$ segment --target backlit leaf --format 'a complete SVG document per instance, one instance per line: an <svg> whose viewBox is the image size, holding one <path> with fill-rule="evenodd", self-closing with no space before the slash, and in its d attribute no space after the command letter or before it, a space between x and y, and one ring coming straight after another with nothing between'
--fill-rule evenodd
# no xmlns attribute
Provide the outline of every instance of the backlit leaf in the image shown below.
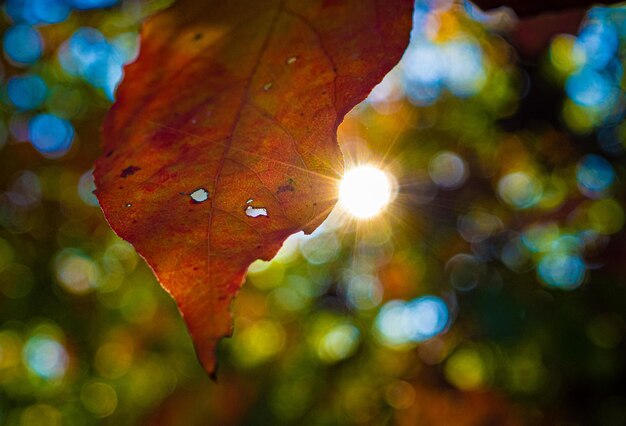
<svg viewBox="0 0 626 426"><path fill-rule="evenodd" d="M346 113L365 97L399 59L408 42L413 0L239 0L217 1L183 0L144 23L140 58L125 70L125 79L118 92L118 99L106 119L103 130L105 154L97 161L95 176L100 204L113 229L136 247L177 302L193 338L199 357L208 373L215 373L215 347L220 338L232 334L230 306L251 261L272 258L287 236L302 229L311 233L324 219L335 204L337 179L343 171L342 158L336 139L336 130Z"/></svg>

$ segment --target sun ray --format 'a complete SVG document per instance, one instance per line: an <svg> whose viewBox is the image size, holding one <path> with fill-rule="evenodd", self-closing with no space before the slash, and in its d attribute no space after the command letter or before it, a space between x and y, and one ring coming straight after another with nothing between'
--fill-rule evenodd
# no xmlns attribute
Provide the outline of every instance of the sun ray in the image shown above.
<svg viewBox="0 0 626 426"><path fill-rule="evenodd" d="M345 174L340 184L339 191L339 202L342 207L358 219L365 219L373 217L380 213L387 205L391 201L393 190L391 181L388 175L382 170L370 165L362 165L349 170Z"/></svg>

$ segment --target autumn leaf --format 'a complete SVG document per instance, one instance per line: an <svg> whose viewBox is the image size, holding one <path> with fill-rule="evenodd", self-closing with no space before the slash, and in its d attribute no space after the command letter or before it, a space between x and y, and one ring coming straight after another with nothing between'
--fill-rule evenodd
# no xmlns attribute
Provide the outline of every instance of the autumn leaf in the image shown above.
<svg viewBox="0 0 626 426"><path fill-rule="evenodd" d="M485 10L507 7L513 10L520 19L513 31L509 36L510 41L524 58L533 60L539 57L545 50L554 36L558 34L576 34L586 13L587 9L598 4L596 0L554 0L550 1L540 0L472 0L478 7ZM622 0L602 0L602 4L608 5L622 2Z"/></svg>
<svg viewBox="0 0 626 426"><path fill-rule="evenodd" d="M582 8L588 8L599 3L606 4L617 4L624 0L603 0L599 2L595 0L552 0L548 1L542 0L473 0L472 2L484 10L488 10L505 6L514 10L519 17L526 17L533 16L548 12L554 12Z"/></svg>
<svg viewBox="0 0 626 426"><path fill-rule="evenodd" d="M549 46L554 36L558 34L577 34L581 23L586 14L586 9L567 9L557 13L553 12L546 13L520 20L514 31L510 35L510 41L517 49L522 56L529 59L538 58Z"/></svg>
<svg viewBox="0 0 626 426"><path fill-rule="evenodd" d="M342 172L342 158L336 139L336 130L346 113L366 95L398 61L408 43L413 0L237 0L206 2L195 0L183 0L144 23L140 58L125 70L126 77L118 92L118 98L103 126L104 154L96 163L95 176L99 202L111 227L122 237L132 243L150 265L164 288L173 295L190 331L200 359L209 374L216 370L215 348L220 338L232 333L230 305L242 283L246 269L255 259L271 259L289 235L303 229L309 233L322 222L336 202L336 179Z"/></svg>

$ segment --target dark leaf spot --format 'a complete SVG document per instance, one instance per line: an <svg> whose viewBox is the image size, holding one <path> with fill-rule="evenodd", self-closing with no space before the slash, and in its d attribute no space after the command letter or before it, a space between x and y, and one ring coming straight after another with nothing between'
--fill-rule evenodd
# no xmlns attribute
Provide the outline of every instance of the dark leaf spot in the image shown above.
<svg viewBox="0 0 626 426"><path fill-rule="evenodd" d="M287 183L287 184L279 186L277 190L277 193L289 192L293 192L295 191L295 187L293 186L294 180L293 178L288 178Z"/></svg>
<svg viewBox="0 0 626 426"><path fill-rule="evenodd" d="M125 168L120 175L120 177L125 178L134 174L135 173L140 170L140 168L135 166L130 166L126 168Z"/></svg>
<svg viewBox="0 0 626 426"><path fill-rule="evenodd" d="M282 185L278 187L277 192L277 193L290 192L294 192L295 190L294 186L290 184L286 184L288 185Z"/></svg>

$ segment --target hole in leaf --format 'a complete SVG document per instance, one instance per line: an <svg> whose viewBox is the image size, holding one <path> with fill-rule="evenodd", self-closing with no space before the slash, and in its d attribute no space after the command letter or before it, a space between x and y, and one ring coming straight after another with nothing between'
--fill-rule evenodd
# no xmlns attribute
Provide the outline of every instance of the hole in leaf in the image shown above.
<svg viewBox="0 0 626 426"><path fill-rule="evenodd" d="M266 217L268 216L267 209L262 207L255 207L250 204L255 200L249 198L246 202L247 206L245 210L245 214L250 217L255 218L260 216L264 216Z"/></svg>
<svg viewBox="0 0 626 426"><path fill-rule="evenodd" d="M199 203L206 201L209 197L209 193L206 189L202 188L199 188L189 194L191 198L194 202Z"/></svg>

